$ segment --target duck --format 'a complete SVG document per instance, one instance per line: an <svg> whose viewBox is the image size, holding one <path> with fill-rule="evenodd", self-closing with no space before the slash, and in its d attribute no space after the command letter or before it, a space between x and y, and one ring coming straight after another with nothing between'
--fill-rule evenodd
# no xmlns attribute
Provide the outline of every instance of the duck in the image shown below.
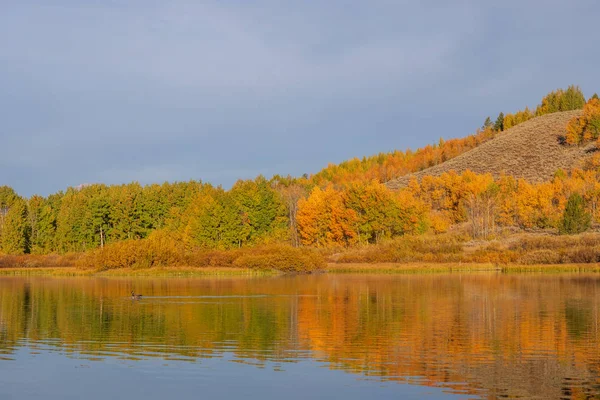
<svg viewBox="0 0 600 400"><path fill-rule="evenodd" d="M131 298L134 300L138 300L142 298L142 295L140 294L135 294L135 292L133 291L131 291Z"/></svg>

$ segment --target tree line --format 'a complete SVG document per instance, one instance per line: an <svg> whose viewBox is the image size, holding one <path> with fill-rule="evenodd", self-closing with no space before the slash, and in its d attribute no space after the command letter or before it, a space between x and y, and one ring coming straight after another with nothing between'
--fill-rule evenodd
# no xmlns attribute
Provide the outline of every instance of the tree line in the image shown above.
<svg viewBox="0 0 600 400"><path fill-rule="evenodd" d="M269 179L260 176L253 180L240 180L229 190L200 181L178 182L142 186L138 183L111 185L96 184L67 190L44 197L36 195L24 199L8 186L0 187L0 252L7 254L40 254L82 252L120 241L146 239L152 232L161 231L180 241L188 249L232 249L272 243L288 243L294 246L327 247L362 245L408 234L446 232L451 225L470 222L473 237L487 237L493 234L498 226L517 226L521 228L559 228L570 196L575 193L582 195L582 212L590 214L590 221L600 222L600 183L599 176L600 156L594 156L588 168L567 172L559 171L551 182L534 184L507 176L496 179L488 175L446 173L439 177L426 176L420 182L413 178L405 190L393 191L381 183L387 175L377 175L384 169L392 170L393 174L404 174L442 162L487 140L512 123L534 115L526 110L509 119L504 115L502 126L487 121L476 134L463 139L453 139L413 152L393 152L329 167L315 175L297 178L277 176ZM600 104L596 94L586 103L579 87L549 93L535 111L535 115L583 107L583 113L568 124L565 141L570 145L598 139L600 135Z"/></svg>

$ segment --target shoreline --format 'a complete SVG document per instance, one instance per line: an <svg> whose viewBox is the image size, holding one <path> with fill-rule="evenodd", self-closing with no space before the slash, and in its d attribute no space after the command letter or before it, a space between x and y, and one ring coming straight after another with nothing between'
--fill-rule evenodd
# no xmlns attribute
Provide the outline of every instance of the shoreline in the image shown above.
<svg viewBox="0 0 600 400"><path fill-rule="evenodd" d="M324 270L315 273L318 274L420 274L488 272L509 273L600 273L600 263L580 264L549 264L527 265L509 264L501 265L490 263L381 263L377 264L361 263L328 263ZM144 269L135 269L127 268L98 271L82 269L74 267L5 267L0 269L0 276L47 276L70 277L260 277L285 275L285 273L274 270L258 270L247 268L223 267L160 267Z"/></svg>
<svg viewBox="0 0 600 400"><path fill-rule="evenodd" d="M99 271L81 269L74 267L9 267L5 268L0 268L0 276L46 276L69 277L204 277L202 276L211 277L249 277L272 276L282 274L275 271L261 271L245 268L223 267L171 267L165 268L161 267L144 269L134 269L128 268Z"/></svg>
<svg viewBox="0 0 600 400"><path fill-rule="evenodd" d="M382 263L378 264L360 263L329 263L325 271L328 273L355 273L414 274L447 273L460 272L485 272L518 273L536 272L549 273L600 272L600 263L580 264L571 263L569 264L535 264L531 265L511 264L477 263L429 263L417 262L415 263Z"/></svg>

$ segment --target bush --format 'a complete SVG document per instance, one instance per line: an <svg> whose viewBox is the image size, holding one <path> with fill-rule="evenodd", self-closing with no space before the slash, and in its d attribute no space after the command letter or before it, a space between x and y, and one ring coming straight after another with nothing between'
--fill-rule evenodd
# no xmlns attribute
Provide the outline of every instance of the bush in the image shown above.
<svg viewBox="0 0 600 400"><path fill-rule="evenodd" d="M518 264L528 265L551 264L561 264L561 255L553 250L542 249L544 250L536 250L526 254L518 259Z"/></svg>
<svg viewBox="0 0 600 400"><path fill-rule="evenodd" d="M139 240L128 240L112 244L84 253L82 257L77 264L78 267L86 269L106 270L124 268L143 268L175 266L184 264L184 250L181 242L169 237L168 233L161 231L154 231L147 239Z"/></svg>
<svg viewBox="0 0 600 400"><path fill-rule="evenodd" d="M148 239L118 242L84 254L76 266L86 269L104 270L124 268L138 269L142 268L183 266L192 267L234 267L249 268L259 270L276 270L284 272L311 272L324 269L326 265L324 257L312 249L301 249L283 245L275 245L228 250L217 250L195 249L186 252L181 241L174 239L167 232L155 231Z"/></svg>
<svg viewBox="0 0 600 400"><path fill-rule="evenodd" d="M577 264L594 263L599 261L600 257L600 252L598 248L582 247L578 247L573 249L568 250L563 253L562 260L563 263L573 263Z"/></svg>
<svg viewBox="0 0 600 400"><path fill-rule="evenodd" d="M23 255L0 255L0 268L48 268L71 267L75 265L78 259L82 257L82 255L77 253L68 253L63 255L52 254L46 255L33 255L29 254Z"/></svg>
<svg viewBox="0 0 600 400"><path fill-rule="evenodd" d="M313 250L296 248L281 245L279 246L271 246L262 248L252 249L243 254L233 262L233 266L262 270L276 270L284 272L312 272L324 269L326 265L325 259L320 254Z"/></svg>
<svg viewBox="0 0 600 400"><path fill-rule="evenodd" d="M568 200L559 229L559 233L564 234L574 234L581 233L589 229L591 222L591 215L585 211L583 198L577 193L572 193Z"/></svg>
<svg viewBox="0 0 600 400"><path fill-rule="evenodd" d="M349 250L338 257L337 262L344 263L384 263L391 262L395 263L410 262L454 262L459 261L463 250L463 243L465 238L446 234L444 235L406 236L379 244L366 246L359 248Z"/></svg>

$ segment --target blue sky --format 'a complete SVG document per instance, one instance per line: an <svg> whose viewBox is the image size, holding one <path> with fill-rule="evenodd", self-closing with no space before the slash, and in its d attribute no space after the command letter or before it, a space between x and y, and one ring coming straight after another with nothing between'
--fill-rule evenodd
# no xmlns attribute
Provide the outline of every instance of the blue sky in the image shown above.
<svg viewBox="0 0 600 400"><path fill-rule="evenodd" d="M47 194L85 183L156 182L199 179L228 187L238 179L262 175L314 173L329 163L395 149L417 148L442 138L461 137L473 132L487 116L535 105L548 91L577 83L588 96L600 89L598 26L600 4L596 1L505 1L501 2L463 1L220 1L0 0L0 185L10 185L23 195Z"/></svg>

